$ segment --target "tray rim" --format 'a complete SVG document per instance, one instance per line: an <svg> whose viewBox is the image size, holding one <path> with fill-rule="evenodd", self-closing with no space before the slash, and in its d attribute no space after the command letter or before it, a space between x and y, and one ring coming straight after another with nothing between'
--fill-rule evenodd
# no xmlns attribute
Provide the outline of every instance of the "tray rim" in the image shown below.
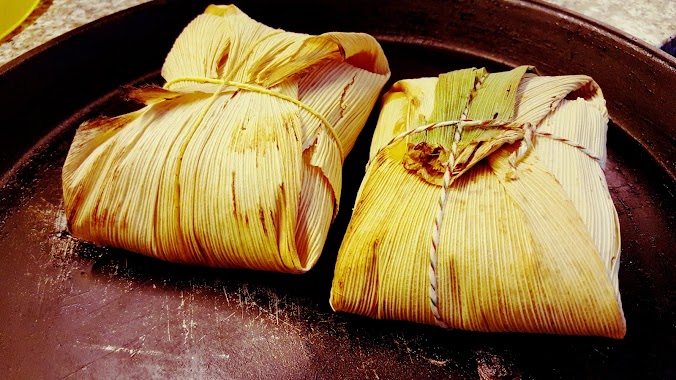
<svg viewBox="0 0 676 380"><path fill-rule="evenodd" d="M586 16L578 12L541 0L506 0L504 1L519 6L526 6L557 15L580 24L586 24L622 42L649 53L666 66L676 70L676 58L656 47L637 37L631 35L615 27L603 22ZM48 41L20 55L0 66L0 76L12 70L17 66L39 54L43 51L71 39L75 36L85 33L90 29L113 22L119 18L123 18L132 13L136 13L151 8L160 7L172 1L162 0L152 0L102 17L75 28Z"/></svg>

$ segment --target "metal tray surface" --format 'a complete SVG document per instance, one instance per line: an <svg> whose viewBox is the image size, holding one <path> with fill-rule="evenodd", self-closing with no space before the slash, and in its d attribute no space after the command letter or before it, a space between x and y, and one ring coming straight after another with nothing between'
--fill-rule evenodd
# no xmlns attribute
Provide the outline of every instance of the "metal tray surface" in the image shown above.
<svg viewBox="0 0 676 380"><path fill-rule="evenodd" d="M623 245L619 281L629 330L624 340L548 335L446 331L412 323L374 320L330 311L328 299L336 254L351 214L344 207L331 229L319 264L305 276L194 267L166 263L118 249L96 247L71 238L65 231L60 181L61 167L76 127L87 118L124 113L138 106L124 100L122 85L162 84L157 71L180 30L209 4L205 1L157 1L124 11L73 31L0 68L0 103L2 107L0 152L0 371L6 378L218 378L327 379L482 378L487 379L676 378L676 255L675 146L676 62L671 57L610 28L539 1L373 1L291 1L268 3L262 0L236 3L253 18L272 26L310 34L334 30L370 32L380 40L392 67L391 83L399 79L433 75L471 66L500 70L522 64L534 64L544 75L586 74L595 78L605 93L612 122L609 130L607 180L620 217ZM368 154L368 148L378 112L377 106L345 165L342 205L353 205Z"/></svg>

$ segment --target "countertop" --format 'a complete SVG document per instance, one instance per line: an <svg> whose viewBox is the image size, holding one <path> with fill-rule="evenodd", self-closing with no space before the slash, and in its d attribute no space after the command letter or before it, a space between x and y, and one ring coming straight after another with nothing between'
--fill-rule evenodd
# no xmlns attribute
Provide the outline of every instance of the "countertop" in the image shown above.
<svg viewBox="0 0 676 380"><path fill-rule="evenodd" d="M36 9L21 26L0 41L0 65L5 63L34 48L68 31L107 15L149 1L148 0L42 0ZM676 36L676 0L641 0L630 2L623 0L548 0L548 1L610 25L650 44L658 48L666 44L673 45L673 36Z"/></svg>

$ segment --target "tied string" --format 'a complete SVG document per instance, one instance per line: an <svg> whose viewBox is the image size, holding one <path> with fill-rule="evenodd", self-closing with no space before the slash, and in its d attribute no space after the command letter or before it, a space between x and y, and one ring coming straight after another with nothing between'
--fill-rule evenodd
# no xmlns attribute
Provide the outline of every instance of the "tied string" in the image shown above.
<svg viewBox="0 0 676 380"><path fill-rule="evenodd" d="M428 272L429 288L428 292L431 310L437 325L443 328L449 328L441 316L438 305L437 268L438 259L437 254L439 245L442 223L453 170L458 154L458 146L461 140L463 131L470 129L501 129L518 131L522 133L521 142L517 150L512 153L509 158L510 172L506 175L509 180L518 180L518 166L533 149L536 136L547 138L572 146L598 162L600 158L594 152L578 143L566 138L558 136L548 132L537 132L535 126L530 123L517 124L491 120L465 120L446 121L424 125L402 133L394 137L374 154L367 164L367 168L378 155L387 148L413 134L444 127L455 127L449 158L444 164L444 173L435 214L432 237L430 247ZM465 112L462 117L467 117Z"/></svg>
<svg viewBox="0 0 676 380"><path fill-rule="evenodd" d="M291 103L308 112L320 121L325 130L334 142L340 153L341 163L344 159L344 149L335 129L324 116L302 102L290 96L257 85L222 79L217 79L201 77L180 77L167 82L164 86L165 89L169 89L169 87L179 82L191 82L215 84L220 85L214 95L227 91L225 87L234 87L241 90L249 91L272 96L286 101Z"/></svg>
<svg viewBox="0 0 676 380"><path fill-rule="evenodd" d="M451 153L453 149L453 145L457 146L459 144L463 130L472 129L501 129L518 131L524 133L521 138L522 143L518 150L512 154L512 159L518 161L513 161L514 166L517 166L530 151L534 145L534 137L538 136L551 139L573 147L581 151L591 158L597 161L602 160L593 151L572 140L552 134L548 132L538 132L532 124L528 123L521 124L494 120L456 120L454 121L447 121L423 125L397 135L380 148L367 162L366 168L368 168L371 164L383 151L407 137L414 134L444 127L451 127L456 128ZM455 161L453 153L451 155L448 162Z"/></svg>

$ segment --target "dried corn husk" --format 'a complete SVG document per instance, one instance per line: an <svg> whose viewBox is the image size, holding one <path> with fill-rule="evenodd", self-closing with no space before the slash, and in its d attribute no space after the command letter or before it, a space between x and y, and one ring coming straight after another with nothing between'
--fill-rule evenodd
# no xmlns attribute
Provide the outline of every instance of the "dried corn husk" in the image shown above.
<svg viewBox="0 0 676 380"><path fill-rule="evenodd" d="M354 33L328 33L316 36L286 32L257 23L234 6L211 6L188 25L176 41L161 70L166 86L136 89L128 95L145 103L146 107L123 116L93 120L79 127L63 169L63 192L69 229L74 236L100 244L123 248L168 261L219 267L236 267L300 273L311 268L319 256L340 198L342 161L353 145L389 75L388 63L378 43L369 35Z"/></svg>
<svg viewBox="0 0 676 380"><path fill-rule="evenodd" d="M372 141L370 162L357 198L352 218L339 252L331 294L332 308L375 318L405 320L467 330L529 332L623 337L626 330L618 285L620 243L619 224L602 169L604 160L608 118L601 90L590 77L579 75L552 77L535 76L526 66L502 73L488 74L482 69L468 69L433 77L398 81L384 97L384 104Z"/></svg>

